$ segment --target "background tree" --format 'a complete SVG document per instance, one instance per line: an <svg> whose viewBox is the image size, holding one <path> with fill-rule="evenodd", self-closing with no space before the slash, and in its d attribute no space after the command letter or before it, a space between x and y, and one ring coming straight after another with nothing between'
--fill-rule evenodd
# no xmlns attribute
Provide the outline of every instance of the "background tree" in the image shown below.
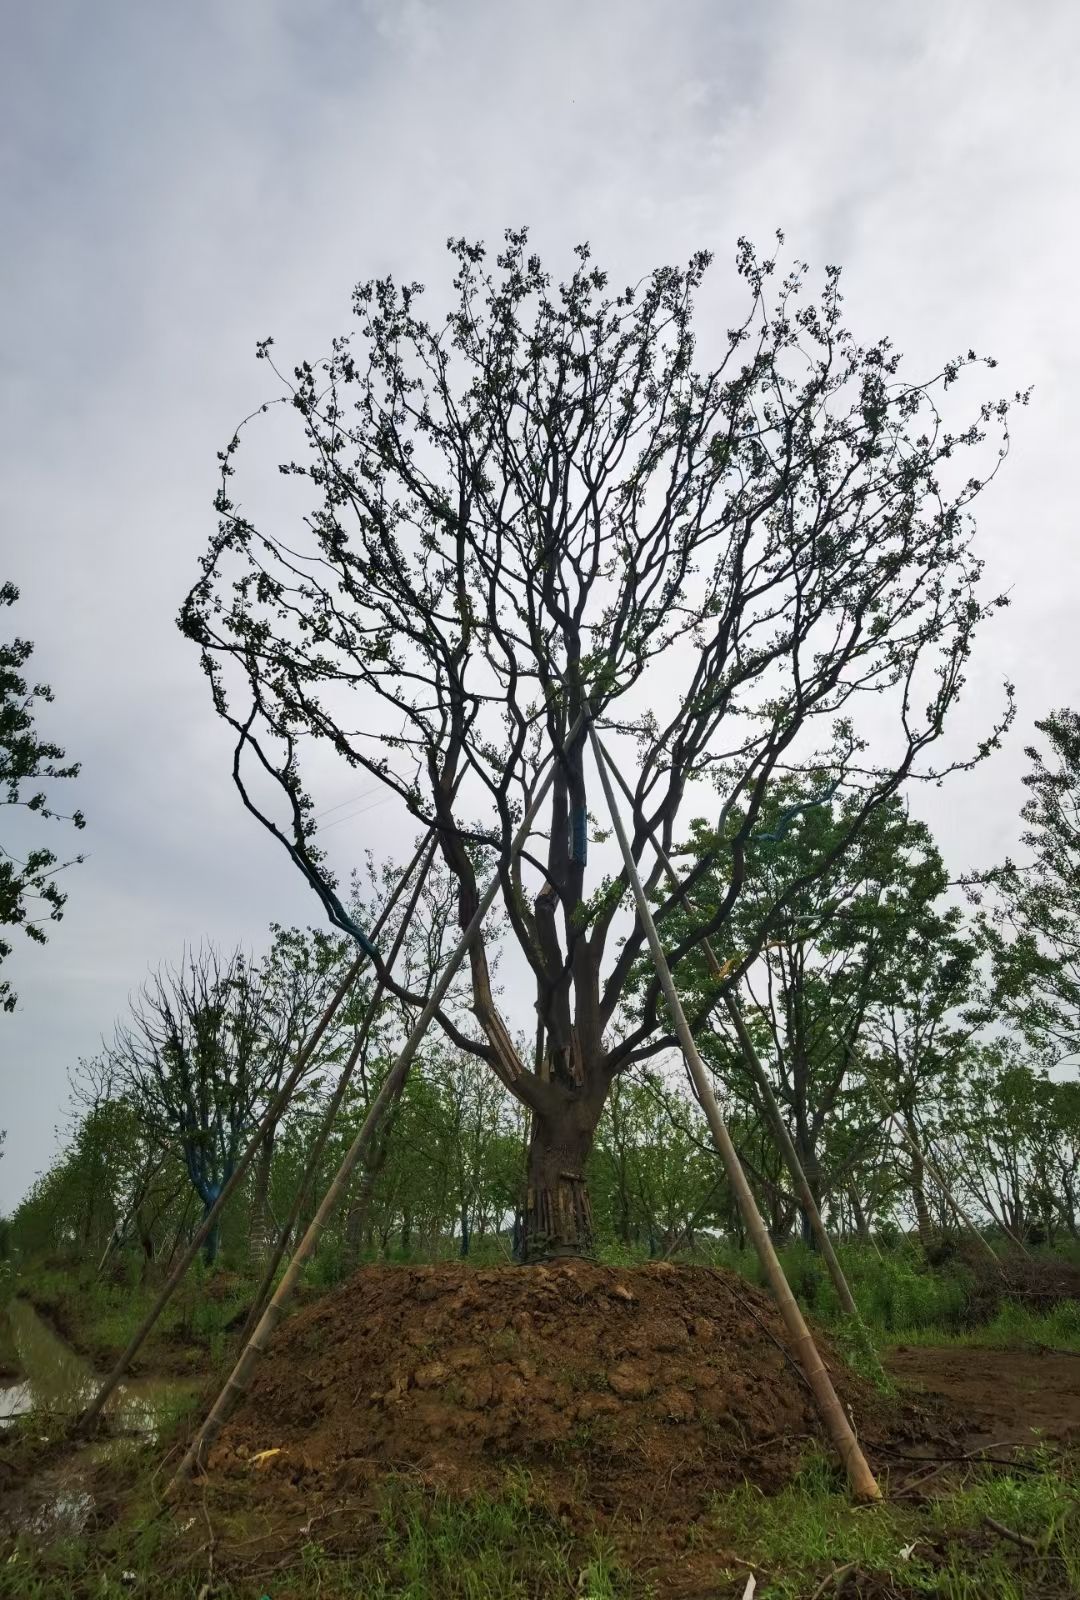
<svg viewBox="0 0 1080 1600"><path fill-rule="evenodd" d="M605 722L634 766L633 849L655 885L648 833L669 844L688 790L710 785L738 827L716 830L718 856L695 862L687 883L714 869L728 884L706 925L686 929L669 952L674 964L726 925L739 901L765 792L784 768L826 769L856 796L834 848L842 855L875 809L925 764L959 691L976 628L998 602L981 599L968 510L984 480L957 473L957 458L996 425L1005 451L1007 402L983 404L960 432L945 423L934 400L976 357L949 361L929 383L906 382L888 339L861 346L843 326L838 271L829 267L819 300L803 303L804 266L773 283L773 265L741 242L737 264L750 301L713 367L697 365L693 306L710 261L704 252L614 296L582 246L569 279L555 286L520 231L510 232L492 275L482 247L452 240L455 304L441 324L419 316L420 287L379 280L356 289L357 339L339 338L328 361L298 366L281 399L300 417L309 459L281 467L316 499L287 539L253 524L230 497L240 435L223 451L219 526L180 621L200 647L217 708L237 734L234 774L245 804L274 832L320 894L332 922L354 931L319 848L303 764L319 744L395 792L412 816L436 828L464 927L477 904L479 871L498 871L506 926L534 987L539 1033L535 1060L524 1061L492 997L489 942L477 938L470 951L475 1030L440 1017L453 1044L485 1061L532 1116L526 1209L530 1253L588 1248L592 1228L584 1165L614 1077L674 1044L655 981L628 1027L619 1011L644 932L626 908L626 873L586 888L589 794L584 717ZM510 838L550 757L557 763L548 816L515 864ZM751 932L736 982L767 938L771 909ZM873 740L854 714L868 695L880 701ZM267 798L266 778L280 781L285 808Z"/></svg>
<svg viewBox="0 0 1080 1600"><path fill-rule="evenodd" d="M767 822L748 861L746 880L722 953L735 962L765 916L770 930L760 956L746 974L744 1017L819 1209L847 1195L861 1169L875 1170L883 1139L882 1116L899 1109L912 1123L921 1093L958 1045L954 1009L969 997L976 949L961 933L959 908L938 905L949 884L945 867L925 825L911 818L896 796L877 807L846 854L836 851L857 800L830 800L807 782L788 779L776 785L764 808ZM755 1076L749 1071L726 1010L714 1013L701 1045L723 1081L735 1090L767 1133L768 1123ZM694 907L678 914L684 920L708 915L728 886L711 871L696 886ZM695 955L687 964L687 989L705 998L718 987L705 962ZM698 823L684 852L693 857L716 857L712 831ZM925 1210L921 1177L911 1191ZM803 1216L804 1239L813 1241Z"/></svg>
<svg viewBox="0 0 1080 1600"><path fill-rule="evenodd" d="M347 941L323 930L288 928L275 924L271 926L272 943L254 975L261 994L263 1064L259 1072L258 1101L264 1102L274 1098L304 1043L342 979L353 955ZM268 1256L275 1232L271 1201L271 1177L278 1123L271 1123L266 1129L253 1173L249 1230L254 1255ZM308 1068L308 1081L345 1057L371 996L370 984L359 982L347 998Z"/></svg>
<svg viewBox="0 0 1080 1600"><path fill-rule="evenodd" d="M1028 747L1026 754L1032 766L1024 781L1032 795L1020 813L1026 826L1021 838L1032 859L1022 867L1010 860L978 881L986 901L982 920L992 953L998 1004L1029 1041L1050 1064L1074 1062L1080 1057L1080 713L1061 708L1035 724L1049 748Z"/></svg>
<svg viewBox="0 0 1080 1600"><path fill-rule="evenodd" d="M33 652L33 644L18 637L0 643L0 806L17 807L45 820L60 818L50 799L52 785L78 776L79 764L67 762L63 748L41 738L35 729L36 702L52 702L53 692L45 682L29 685L22 671ZM42 944L47 938L41 922L61 920L66 897L55 879L66 866L82 861L82 855L62 863L50 849L35 845L23 855L14 853L11 835L0 843L0 930L20 926L28 937ZM0 976L0 1007L13 1011L18 1000L9 982ZM20 594L11 582L0 585L0 608L13 606ZM85 827L84 815L78 809L65 819L78 829ZM0 934L0 965L11 952L12 945Z"/></svg>
<svg viewBox="0 0 1080 1600"><path fill-rule="evenodd" d="M265 977L237 951L224 960L209 946L187 954L179 968L165 967L145 985L132 1007L130 1018L118 1027L110 1058L120 1084L144 1125L179 1149L191 1184L207 1213L234 1169L243 1141L256 1122L256 1107L280 1072L287 1039L273 1013ZM214 1261L219 1239L217 1228L206 1239L206 1261Z"/></svg>

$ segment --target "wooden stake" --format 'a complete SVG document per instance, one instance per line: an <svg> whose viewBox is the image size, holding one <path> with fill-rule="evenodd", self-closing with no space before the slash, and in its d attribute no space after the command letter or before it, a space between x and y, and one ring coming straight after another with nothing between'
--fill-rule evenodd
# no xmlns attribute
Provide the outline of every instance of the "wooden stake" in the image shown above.
<svg viewBox="0 0 1080 1600"><path fill-rule="evenodd" d="M280 1119L315 1050L348 991L358 978L367 958L360 954L349 968L308 1039L301 1049L287 1078L270 1102L238 1163L167 1279L160 1292L77 1425L79 1431L89 1430L100 1416L108 1400L179 1286L200 1249L216 1224L227 1203L245 1177L267 1131ZM427 845L429 835L423 841L406 868L372 931L372 940L378 937Z"/></svg>
<svg viewBox="0 0 1080 1600"><path fill-rule="evenodd" d="M861 1318L809 1184L767 1075L754 1047L735 995L727 991L723 998L736 1032L745 1062L760 1092L768 1116L793 1182L799 1202L807 1217L845 1315L861 1326ZM653 831L649 829L648 838L673 887L688 908L693 909L681 886L676 870ZM719 982L725 975L709 940L704 939L703 948L711 975ZM610 771L632 804L633 794L597 736L597 742Z"/></svg>
<svg viewBox="0 0 1080 1600"><path fill-rule="evenodd" d="M275 1274L286 1249L310 1183L361 1054L365 1050L370 1030L380 1006L385 986L381 977L360 1026L356 1040L339 1078L300 1178L291 1210L281 1230L238 1341L241 1347L246 1344L261 1316L271 1292ZM437 840L433 839L425 862L421 868L409 903L404 912L393 944L386 958L386 970L392 970L419 899L437 847Z"/></svg>
<svg viewBox="0 0 1080 1600"><path fill-rule="evenodd" d="M854 1497L863 1502L879 1500L881 1493L790 1288L743 1171L686 1019L639 875L608 774L608 765L591 722L589 728L594 755L641 923L644 928L656 971L694 1084L746 1226L823 1419L847 1473Z"/></svg>
<svg viewBox="0 0 1080 1600"><path fill-rule="evenodd" d="M166 1490L168 1497L201 1465L236 1404L248 1388L258 1360L268 1346L300 1278L359 1160L366 1154L384 1112L400 1092L419 1047L500 888L501 877L496 868L471 919L414 1026L376 1096L361 1127L251 1337L240 1356L230 1376ZM554 777L556 762L554 758L538 786L511 845L511 861L519 856ZM581 725L577 718L565 742L571 743Z"/></svg>

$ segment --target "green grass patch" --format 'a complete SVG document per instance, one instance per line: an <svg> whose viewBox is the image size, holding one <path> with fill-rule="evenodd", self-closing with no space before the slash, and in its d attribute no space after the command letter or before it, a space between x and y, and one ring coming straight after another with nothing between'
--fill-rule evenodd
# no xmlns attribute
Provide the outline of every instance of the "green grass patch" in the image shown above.
<svg viewBox="0 0 1080 1600"><path fill-rule="evenodd" d="M391 1481L365 1552L343 1556L314 1537L300 1546L284 1569L277 1554L267 1571L260 1571L258 1559L239 1569L231 1558L225 1518L217 1521L218 1555L210 1592L218 1600L285 1595L295 1600L489 1600L651 1600L651 1588L633 1582L608 1545L599 1537L580 1539L532 1495L526 1475L508 1478L503 1494L458 1501L423 1494L411 1483ZM200 1539L178 1540L175 1523L144 1510L140 1516L82 1538L57 1541L44 1549L25 1537L0 1553L0 1595L17 1600L113 1600L143 1592L167 1600L192 1600L209 1578L203 1535L205 1516L215 1520L212 1507L195 1519Z"/></svg>
<svg viewBox="0 0 1080 1600"><path fill-rule="evenodd" d="M933 1324L898 1328L891 1337L891 1343L919 1346L952 1346L998 1348L1025 1348L1036 1347L1080 1354L1080 1301L1061 1301L1047 1312L1037 1312L1013 1301L1004 1301L993 1320L961 1329Z"/></svg>
<svg viewBox="0 0 1080 1600"><path fill-rule="evenodd" d="M871 1507L856 1507L845 1499L834 1463L814 1454L797 1477L783 1492L769 1496L748 1485L717 1503L713 1520L718 1540L742 1559L730 1576L753 1570L757 1579L756 1600L798 1600L825 1584L829 1593L831 1574L891 1582L900 1594L936 1596L943 1600L1019 1600L1028 1595L1080 1594L1080 1519L1076 1479L1070 1470L1062 1474L1048 1457L1033 1453L1024 1460L1030 1471L989 1473L922 1504L900 1500ZM994 1529L988 1518L1018 1537L1012 1539Z"/></svg>
<svg viewBox="0 0 1080 1600"><path fill-rule="evenodd" d="M25 1264L15 1285L56 1327L61 1336L98 1368L107 1368L126 1345L158 1294L158 1283L140 1283L132 1271L111 1277L99 1277L91 1267ZM226 1272L217 1273L196 1263L162 1314L133 1365L132 1372L157 1371L165 1373L202 1372L227 1360L236 1337L228 1327L252 1301L253 1283Z"/></svg>
<svg viewBox="0 0 1080 1600"><path fill-rule="evenodd" d="M663 1577L650 1576L657 1555L655 1531L627 1519L618 1528L618 1542L574 1532L535 1494L526 1474L509 1477L501 1493L456 1500L424 1492L406 1480L391 1480L375 1520L362 1511L320 1539L315 1532L283 1564L279 1543L264 1557L252 1553L242 1511L219 1511L212 1494L169 1517L155 1516L138 1463L130 1463L127 1476L142 1505L84 1537L58 1540L43 1548L26 1536L0 1549L0 1596L21 1600L113 1600L135 1593L175 1600L209 1592L217 1600L358 1600L622 1600L662 1600L668 1575L678 1575L689 1560L719 1594L738 1594L753 1572L758 1600L796 1600L832 1592L847 1573L869 1592L947 1600L1022 1600L1026 1596L1064 1597L1080 1593L1080 1518L1075 1474L1035 1451L1015 1470L971 1469L969 1477L927 1502L899 1500L861 1509L850 1504L835 1465L815 1453L789 1487L770 1496L748 1485L717 1501L705 1521L684 1530L685 1552L669 1545ZM215 1557L211 1570L207 1532L213 1526Z"/></svg>

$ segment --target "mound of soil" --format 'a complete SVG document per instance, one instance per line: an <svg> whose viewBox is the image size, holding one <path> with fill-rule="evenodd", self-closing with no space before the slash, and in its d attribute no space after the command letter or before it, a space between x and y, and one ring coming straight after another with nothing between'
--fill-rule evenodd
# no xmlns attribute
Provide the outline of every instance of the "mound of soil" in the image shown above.
<svg viewBox="0 0 1080 1600"><path fill-rule="evenodd" d="M1045 1313L1064 1300L1080 1299L1080 1268L1068 1262L1047 1257L1024 1257L1016 1251L1002 1254L999 1269L982 1254L968 1258L976 1274L970 1300L972 1321L991 1321L1005 1299L1021 1303L1033 1312Z"/></svg>
<svg viewBox="0 0 1080 1600"><path fill-rule="evenodd" d="M464 1493L503 1478L508 1467L523 1468L549 1492L589 1503L590 1512L693 1516L718 1492L746 1478L770 1489L787 1480L812 1441L824 1438L812 1397L785 1350L783 1325L770 1298L723 1270L654 1264L632 1270L570 1263L476 1271L454 1266L368 1267L286 1324L208 1462L212 1472L241 1476L278 1493L352 1493L389 1472L408 1472L425 1485ZM926 1418L884 1399L821 1340L822 1354L859 1433L880 1439L926 1435Z"/></svg>

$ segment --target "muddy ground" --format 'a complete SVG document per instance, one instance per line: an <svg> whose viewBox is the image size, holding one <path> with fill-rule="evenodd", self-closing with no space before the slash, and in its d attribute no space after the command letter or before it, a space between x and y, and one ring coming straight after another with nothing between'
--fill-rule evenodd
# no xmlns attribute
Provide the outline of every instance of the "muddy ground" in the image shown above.
<svg viewBox="0 0 1080 1600"><path fill-rule="evenodd" d="M1042 1350L999 1350L967 1347L943 1348L898 1347L887 1354L888 1371L907 1392L945 1399L962 1427L966 1446L1031 1446L1041 1438L1072 1446L1080 1445L1080 1355Z"/></svg>

